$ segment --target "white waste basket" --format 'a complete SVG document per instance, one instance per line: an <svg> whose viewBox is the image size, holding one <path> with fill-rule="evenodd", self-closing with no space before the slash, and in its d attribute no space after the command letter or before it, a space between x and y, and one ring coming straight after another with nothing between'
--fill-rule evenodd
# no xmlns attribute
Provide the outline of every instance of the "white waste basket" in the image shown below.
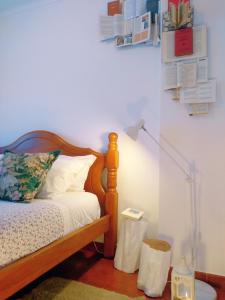
<svg viewBox="0 0 225 300"><path fill-rule="evenodd" d="M142 244L140 262L138 277L137 285L138 289L143 290L146 295L150 297L161 297L167 282L168 274L170 266L171 256L171 246L165 241L152 239L150 240L145 240Z"/></svg>

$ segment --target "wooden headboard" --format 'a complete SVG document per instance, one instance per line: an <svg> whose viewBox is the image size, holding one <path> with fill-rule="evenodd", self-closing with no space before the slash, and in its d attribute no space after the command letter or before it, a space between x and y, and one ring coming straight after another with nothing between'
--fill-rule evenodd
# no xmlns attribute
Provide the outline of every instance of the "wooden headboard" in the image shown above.
<svg viewBox="0 0 225 300"><path fill-rule="evenodd" d="M78 147L67 142L56 134L48 131L39 130L37 131L33 131L25 134L19 138L14 142L8 146L0 147L0 153L2 153L6 150L12 151L16 153L23 153L27 152L29 153L46 152L56 150L61 150L62 154L70 156L81 156L91 154L95 155L97 158L96 160L90 169L85 185L85 190L92 193L96 194L99 200L102 210L102 214L107 213L106 200L108 192L108 196L113 193L117 194L116 189L117 174L118 162L117 139L117 133L110 133L109 136L108 151L105 153L100 153L93 150L89 148L84 148ZM107 179L107 186L103 188L102 179L102 171L106 168L108 172Z"/></svg>

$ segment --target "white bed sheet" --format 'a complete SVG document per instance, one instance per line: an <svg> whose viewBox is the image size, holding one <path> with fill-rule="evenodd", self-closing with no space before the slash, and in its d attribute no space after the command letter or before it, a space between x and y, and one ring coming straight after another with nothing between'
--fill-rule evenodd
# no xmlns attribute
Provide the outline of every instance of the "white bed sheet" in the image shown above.
<svg viewBox="0 0 225 300"><path fill-rule="evenodd" d="M86 192L66 192L59 194L55 194L52 199L36 199L32 202L41 203L47 202L45 203L53 204L59 208L63 216L64 224L64 235L65 235L88 224L92 223L96 219L100 218L100 207L97 196L94 194Z"/></svg>
<svg viewBox="0 0 225 300"><path fill-rule="evenodd" d="M58 195L54 195L54 199L34 199L30 204L20 203L14 203L0 200L0 268L18 259L34 252L52 242L73 231L93 222L100 217L100 206L96 195L85 192L68 192Z"/></svg>

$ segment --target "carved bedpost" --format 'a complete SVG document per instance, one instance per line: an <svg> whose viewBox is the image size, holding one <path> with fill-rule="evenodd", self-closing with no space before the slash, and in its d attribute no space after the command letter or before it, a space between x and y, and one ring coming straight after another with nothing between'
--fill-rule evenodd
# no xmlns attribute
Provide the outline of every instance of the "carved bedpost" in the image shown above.
<svg viewBox="0 0 225 300"><path fill-rule="evenodd" d="M108 172L107 177L107 188L106 197L105 212L110 215L110 226L109 231L105 234L104 239L104 257L113 257L115 253L116 244L117 240L117 229L118 207L118 194L116 189L117 185L117 172L119 161L119 154L117 150L117 143L118 135L115 133L109 133L109 141L108 150L106 158L106 167Z"/></svg>

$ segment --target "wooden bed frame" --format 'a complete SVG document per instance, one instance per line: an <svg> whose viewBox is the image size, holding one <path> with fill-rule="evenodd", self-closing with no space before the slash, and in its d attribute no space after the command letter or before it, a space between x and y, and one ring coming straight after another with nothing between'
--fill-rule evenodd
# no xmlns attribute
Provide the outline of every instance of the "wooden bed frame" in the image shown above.
<svg viewBox="0 0 225 300"><path fill-rule="evenodd" d="M45 152L60 149L64 155L75 156L93 154L98 158L90 169L85 185L85 190L93 193L97 195L101 206L102 215L100 219L80 229L75 231L39 250L5 267L0 269L0 299L5 299L12 295L19 290L88 244L99 236L104 234L104 257L114 257L117 235L117 216L118 196L116 188L117 184L118 153L117 148L117 133L109 133L109 141L107 153L100 153L88 148L81 148L68 143L56 134L46 131L34 131L24 135L13 143L5 147L0 147L0 153L2 153L7 149L17 153L21 153L28 152L32 153L37 152ZM107 181L106 188L103 188L102 181L102 171L107 168Z"/></svg>

